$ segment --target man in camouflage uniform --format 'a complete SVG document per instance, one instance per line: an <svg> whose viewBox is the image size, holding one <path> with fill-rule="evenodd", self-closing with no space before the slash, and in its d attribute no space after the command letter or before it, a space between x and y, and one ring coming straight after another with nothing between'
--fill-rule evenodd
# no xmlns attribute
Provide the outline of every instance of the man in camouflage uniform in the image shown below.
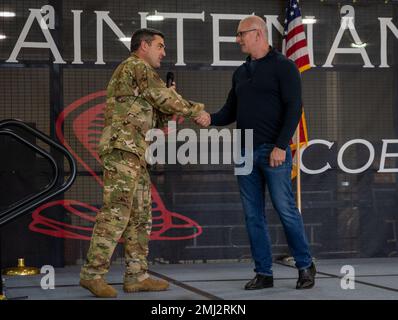
<svg viewBox="0 0 398 320"><path fill-rule="evenodd" d="M184 100L172 87L168 88L154 69L160 67L160 63L165 55L164 35L160 32L152 29L139 29L131 36L131 55L116 68L107 88L107 99L105 111L105 125L99 145L99 153L103 163L104 173L103 177L104 183L103 206L97 216L86 261L80 272L80 285L89 290L98 297L117 297L117 291L105 282L104 276L109 270L112 255L120 238L124 239L126 269L123 288L125 292L144 291L159 291L168 289L168 281L151 279L147 272L148 268L147 264L148 244L151 227L151 205L150 178L146 168L145 153L149 143L145 139L147 131L156 127L162 127L173 114L194 118L202 115L204 104Z"/></svg>

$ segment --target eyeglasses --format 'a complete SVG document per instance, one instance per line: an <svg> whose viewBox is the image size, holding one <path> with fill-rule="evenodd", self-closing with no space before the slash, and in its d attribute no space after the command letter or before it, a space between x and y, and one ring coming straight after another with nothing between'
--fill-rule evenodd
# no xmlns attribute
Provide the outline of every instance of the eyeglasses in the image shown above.
<svg viewBox="0 0 398 320"><path fill-rule="evenodd" d="M248 32L255 31L258 29L251 29L249 30L241 31L236 33L236 37L241 37Z"/></svg>

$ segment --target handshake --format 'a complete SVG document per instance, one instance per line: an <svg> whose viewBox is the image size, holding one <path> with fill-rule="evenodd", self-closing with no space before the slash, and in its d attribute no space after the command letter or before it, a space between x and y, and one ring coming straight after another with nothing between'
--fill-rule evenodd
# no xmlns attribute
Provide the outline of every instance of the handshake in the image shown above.
<svg viewBox="0 0 398 320"><path fill-rule="evenodd" d="M194 119L195 123L203 127L207 127L209 126L211 122L211 118L209 113L205 111L203 111L195 118Z"/></svg>

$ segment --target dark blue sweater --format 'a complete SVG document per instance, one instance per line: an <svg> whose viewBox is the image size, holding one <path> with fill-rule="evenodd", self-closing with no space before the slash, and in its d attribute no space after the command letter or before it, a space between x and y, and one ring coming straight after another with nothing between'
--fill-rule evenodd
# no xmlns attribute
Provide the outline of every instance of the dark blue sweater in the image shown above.
<svg viewBox="0 0 398 320"><path fill-rule="evenodd" d="M217 113L211 114L211 125L220 126L228 125L237 120L237 129L253 129L255 147L265 143L271 143L282 149L286 149L300 119L302 111L301 90L301 81L300 74L294 62L288 59L279 52L270 47L270 51L262 58L255 61L255 65L251 67L250 56L234 73L232 79L232 86L225 104Z"/></svg>

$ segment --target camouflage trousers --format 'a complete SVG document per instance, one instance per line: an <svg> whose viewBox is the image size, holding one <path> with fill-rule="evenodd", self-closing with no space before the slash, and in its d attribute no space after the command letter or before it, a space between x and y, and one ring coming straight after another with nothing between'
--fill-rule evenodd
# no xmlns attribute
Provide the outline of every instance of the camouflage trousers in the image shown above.
<svg viewBox="0 0 398 320"><path fill-rule="evenodd" d="M86 261L81 270L80 278L88 280L101 278L108 272L112 255L120 238L124 239L125 258L126 268L123 281L128 282L142 281L148 277L147 268L148 243L152 224L151 207L150 178L147 170L140 165L139 159L135 154L117 149L114 149L111 153L103 156L104 182L103 205L97 216Z"/></svg>

